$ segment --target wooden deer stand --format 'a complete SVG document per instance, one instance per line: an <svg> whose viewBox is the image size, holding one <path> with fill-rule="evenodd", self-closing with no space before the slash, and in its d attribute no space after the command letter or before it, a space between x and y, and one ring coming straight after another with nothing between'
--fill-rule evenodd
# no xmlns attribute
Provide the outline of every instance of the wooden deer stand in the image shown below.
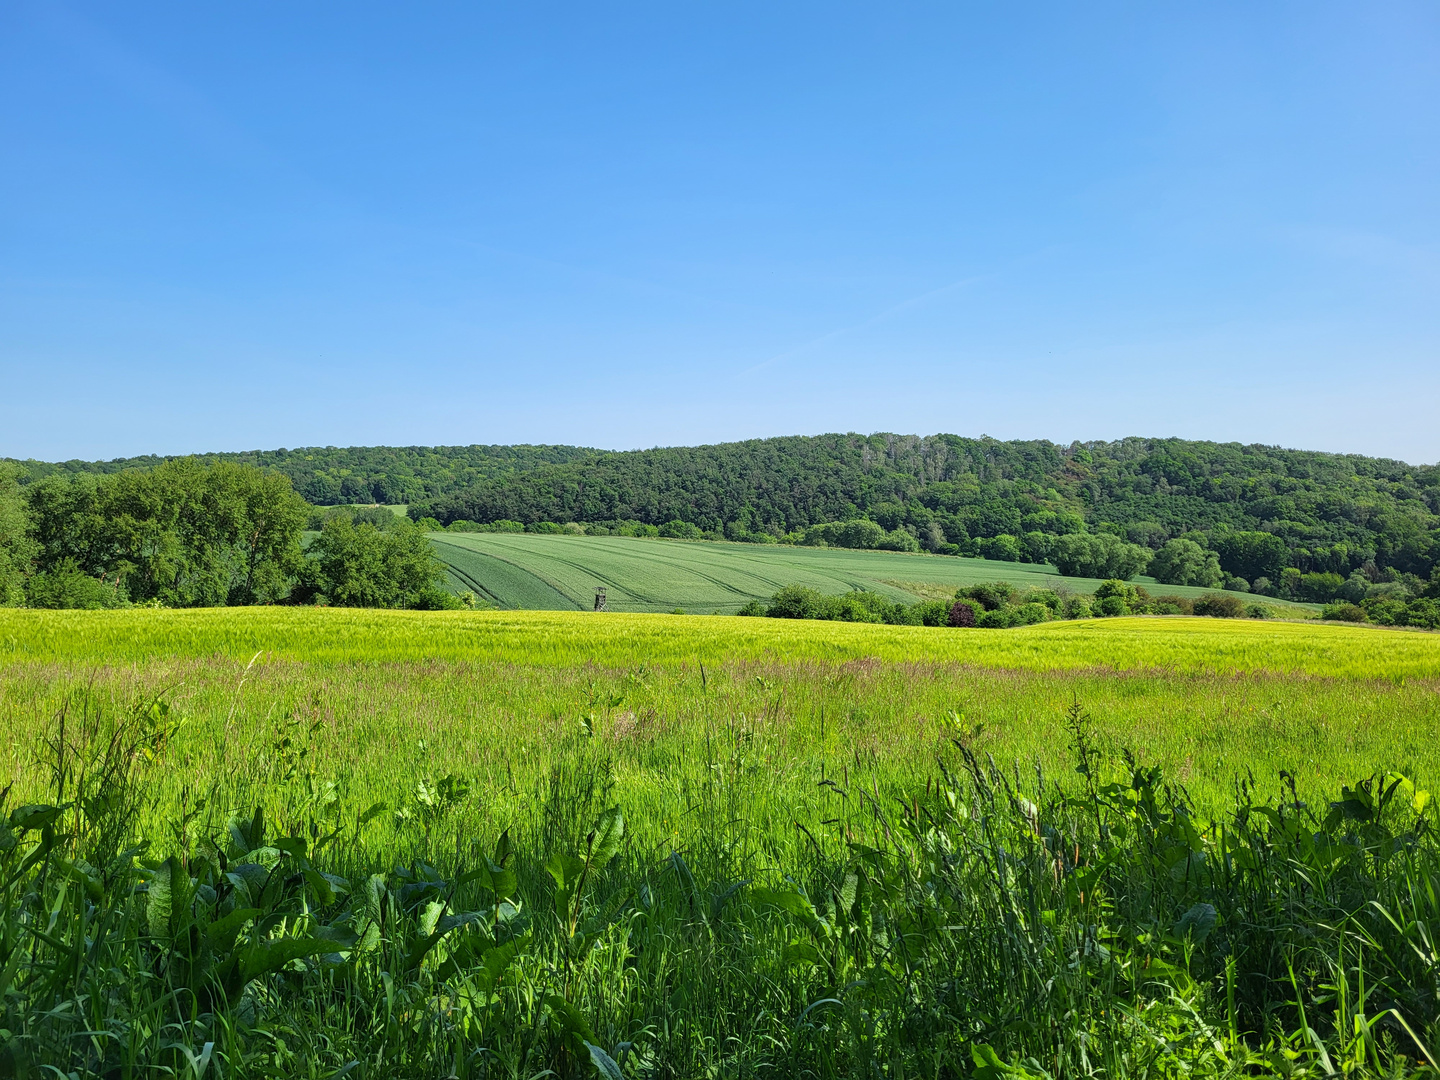
<svg viewBox="0 0 1440 1080"><path fill-rule="evenodd" d="M605 587L597 587L594 603L594 611L599 612L607 611L607 600Z"/></svg>

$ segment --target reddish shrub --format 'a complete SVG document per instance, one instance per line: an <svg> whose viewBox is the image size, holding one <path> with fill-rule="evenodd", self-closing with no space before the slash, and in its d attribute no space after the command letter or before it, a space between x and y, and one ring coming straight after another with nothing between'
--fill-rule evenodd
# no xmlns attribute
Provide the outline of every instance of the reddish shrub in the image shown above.
<svg viewBox="0 0 1440 1080"><path fill-rule="evenodd" d="M951 607L948 622L949 626L953 627L972 628L976 626L976 604L958 599Z"/></svg>

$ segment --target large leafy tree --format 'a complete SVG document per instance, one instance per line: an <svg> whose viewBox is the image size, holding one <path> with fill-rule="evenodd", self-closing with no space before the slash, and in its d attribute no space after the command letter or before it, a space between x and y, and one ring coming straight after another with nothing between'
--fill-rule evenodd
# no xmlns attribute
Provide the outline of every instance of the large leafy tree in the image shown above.
<svg viewBox="0 0 1440 1080"><path fill-rule="evenodd" d="M178 459L152 469L132 470L104 477L55 475L31 486L27 492L32 534L38 550L36 596L52 602L76 592L60 582L79 574L110 583L134 600L156 600L168 606L209 606L274 602L285 597L302 565L300 537L308 510L286 477L248 465L225 463L208 466L192 459Z"/></svg>
<svg viewBox="0 0 1440 1080"><path fill-rule="evenodd" d="M23 601L25 579L30 570L36 547L29 534L25 504L18 482L18 471L15 467L0 463L0 606L15 606Z"/></svg>
<svg viewBox="0 0 1440 1080"><path fill-rule="evenodd" d="M346 517L336 517L329 520L309 549L318 566L320 590L328 601L336 606L398 608L435 606L433 595L444 571L422 529L407 522L383 531L369 522L354 524Z"/></svg>
<svg viewBox="0 0 1440 1080"><path fill-rule="evenodd" d="M1161 583L1186 586L1215 587L1223 581L1223 574L1217 554L1186 538L1177 538L1168 541L1154 556L1150 564L1149 573Z"/></svg>

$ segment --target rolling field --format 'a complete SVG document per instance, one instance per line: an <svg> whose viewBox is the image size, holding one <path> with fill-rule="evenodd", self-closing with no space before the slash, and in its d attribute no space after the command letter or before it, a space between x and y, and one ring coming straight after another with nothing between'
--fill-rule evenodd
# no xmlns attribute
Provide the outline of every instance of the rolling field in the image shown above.
<svg viewBox="0 0 1440 1080"><path fill-rule="evenodd" d="M976 630L753 618L566 612L421 612L354 609L267 607L187 610L53 611L0 609L0 662L129 663L215 656L244 661L258 652L309 663L480 661L547 666L598 665L604 667L756 660L780 663L863 660L940 663L1041 672L1093 668L1127 671L1299 674L1361 680L1440 677L1440 634L1331 623L1209 619L1176 616L1117 618L1045 623L1006 630Z"/></svg>
<svg viewBox="0 0 1440 1080"><path fill-rule="evenodd" d="M1100 580L1062 577L1050 566L908 553L618 537L528 534L443 533L430 534L438 554L447 565L451 589L472 590L503 609L590 610L597 586L605 586L610 609L623 612L683 611L696 614L733 614L751 600L766 600L785 585L801 584L833 595L860 588L906 602L981 582L1002 580L1025 586L1052 588L1063 585L1082 593L1093 592ZM1209 589L1150 585L1153 592L1198 597ZM1282 605L1298 613L1304 605Z"/></svg>

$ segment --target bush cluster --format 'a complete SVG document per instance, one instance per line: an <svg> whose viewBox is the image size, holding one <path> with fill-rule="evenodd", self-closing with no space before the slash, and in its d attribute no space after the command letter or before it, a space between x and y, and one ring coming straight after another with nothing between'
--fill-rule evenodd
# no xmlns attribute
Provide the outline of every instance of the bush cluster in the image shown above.
<svg viewBox="0 0 1440 1080"><path fill-rule="evenodd" d="M1326 605L1321 616L1329 620L1373 623L1378 625L1440 629L1440 587L1432 583L1423 595L1413 596L1406 591L1394 590L1369 596L1358 603L1342 600Z"/></svg>
<svg viewBox="0 0 1440 1080"><path fill-rule="evenodd" d="M1091 598L1062 589L1027 588L1001 581L979 584L959 589L951 600L928 600L908 605L872 592L856 590L842 595L826 595L812 588L795 584L776 592L768 604L753 600L738 613L745 616L953 627L1006 628L1051 621L1132 615L1197 615L1224 618L1269 618L1267 607L1224 593L1209 593L1195 601L1179 596L1153 596L1143 588L1118 579L1103 581Z"/></svg>
<svg viewBox="0 0 1440 1080"><path fill-rule="evenodd" d="M301 603L433 609L474 605L439 588L445 572L420 526L382 506L307 507L284 476L247 465L179 459L153 467L105 475L56 473L20 489L11 468L0 467L0 604L48 608L185 607Z"/></svg>

